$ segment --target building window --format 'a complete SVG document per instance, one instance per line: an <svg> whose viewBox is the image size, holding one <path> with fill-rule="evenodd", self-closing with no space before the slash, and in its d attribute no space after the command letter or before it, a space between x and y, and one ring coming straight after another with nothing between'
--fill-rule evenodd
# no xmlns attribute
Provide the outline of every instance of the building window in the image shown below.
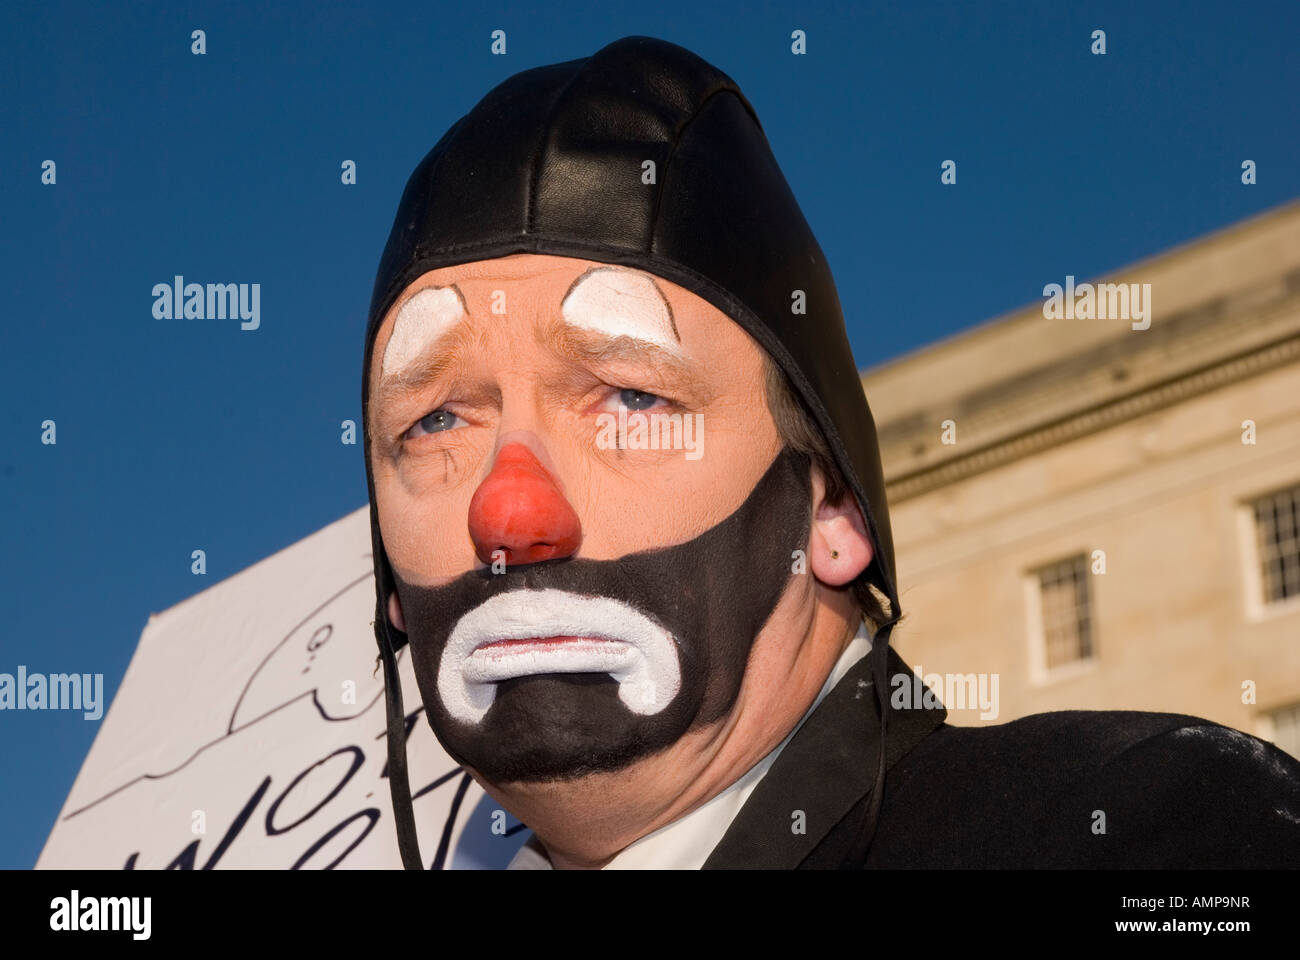
<svg viewBox="0 0 1300 960"><path fill-rule="evenodd" d="M1272 734L1270 738L1276 747L1300 759L1300 704L1295 704L1288 707L1273 711L1269 716Z"/></svg>
<svg viewBox="0 0 1300 960"><path fill-rule="evenodd" d="M1264 604L1277 603L1300 595L1300 484L1259 498L1252 503L1257 541L1257 553L1261 576L1262 598Z"/></svg>
<svg viewBox="0 0 1300 960"><path fill-rule="evenodd" d="M1083 554L1039 568L1034 571L1038 584L1042 636L1045 650L1045 666L1048 671L1068 664L1091 659L1094 655L1091 603L1087 559Z"/></svg>

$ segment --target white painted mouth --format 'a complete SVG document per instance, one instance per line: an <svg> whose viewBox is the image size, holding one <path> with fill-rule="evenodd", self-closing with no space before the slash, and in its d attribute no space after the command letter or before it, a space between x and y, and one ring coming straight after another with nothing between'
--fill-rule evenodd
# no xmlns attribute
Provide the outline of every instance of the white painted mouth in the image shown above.
<svg viewBox="0 0 1300 960"><path fill-rule="evenodd" d="M460 721L478 724L496 698L496 684L506 679L539 674L574 673L606 673L618 682L620 701L635 715L652 715L662 710L680 690L680 670L674 636L629 605L606 597L590 597L555 589L510 591L494 597L464 614L452 630L440 661L438 693L447 712ZM498 644L507 640L537 642ZM547 638L574 638L559 641Z"/></svg>

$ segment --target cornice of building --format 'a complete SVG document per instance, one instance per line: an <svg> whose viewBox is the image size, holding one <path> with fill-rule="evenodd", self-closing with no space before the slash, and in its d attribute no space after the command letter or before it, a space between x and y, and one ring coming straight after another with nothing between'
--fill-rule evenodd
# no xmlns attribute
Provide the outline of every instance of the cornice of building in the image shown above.
<svg viewBox="0 0 1300 960"><path fill-rule="evenodd" d="M1300 362L1300 204L1296 202L1091 283L1150 283L1153 316L1148 330L1134 330L1129 320L1045 319L1041 302L865 373L862 380L875 415L890 500L906 499L1285 364ZM941 443L943 421L953 421L956 443Z"/></svg>

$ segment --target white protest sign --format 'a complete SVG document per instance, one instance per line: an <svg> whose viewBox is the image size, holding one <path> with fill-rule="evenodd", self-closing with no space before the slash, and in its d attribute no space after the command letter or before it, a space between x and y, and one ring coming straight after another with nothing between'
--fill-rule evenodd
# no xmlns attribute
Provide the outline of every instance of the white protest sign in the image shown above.
<svg viewBox="0 0 1300 960"><path fill-rule="evenodd" d="M149 620L119 689L37 863L37 868L154 869L169 868L400 868L388 783L383 680L373 633L374 587L367 506ZM427 866L437 860L447 868L503 868L528 835L441 748L424 717L406 650L398 661L409 728L408 759L421 851Z"/></svg>

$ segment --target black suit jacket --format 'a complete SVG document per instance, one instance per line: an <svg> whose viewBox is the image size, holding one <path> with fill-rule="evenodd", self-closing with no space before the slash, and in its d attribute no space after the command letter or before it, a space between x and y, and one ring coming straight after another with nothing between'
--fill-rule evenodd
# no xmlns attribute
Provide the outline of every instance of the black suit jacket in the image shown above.
<svg viewBox="0 0 1300 960"><path fill-rule="evenodd" d="M872 655L863 658L841 679L785 747L704 864L704 869L943 868L1203 868L1300 867L1300 762L1263 741L1227 727L1188 715L1131 711L1058 711L981 728L947 725L944 709L891 709L886 748L887 775L876 837L864 863L843 863L865 820L877 766L880 729L870 667ZM888 675L912 672L891 648Z"/></svg>

